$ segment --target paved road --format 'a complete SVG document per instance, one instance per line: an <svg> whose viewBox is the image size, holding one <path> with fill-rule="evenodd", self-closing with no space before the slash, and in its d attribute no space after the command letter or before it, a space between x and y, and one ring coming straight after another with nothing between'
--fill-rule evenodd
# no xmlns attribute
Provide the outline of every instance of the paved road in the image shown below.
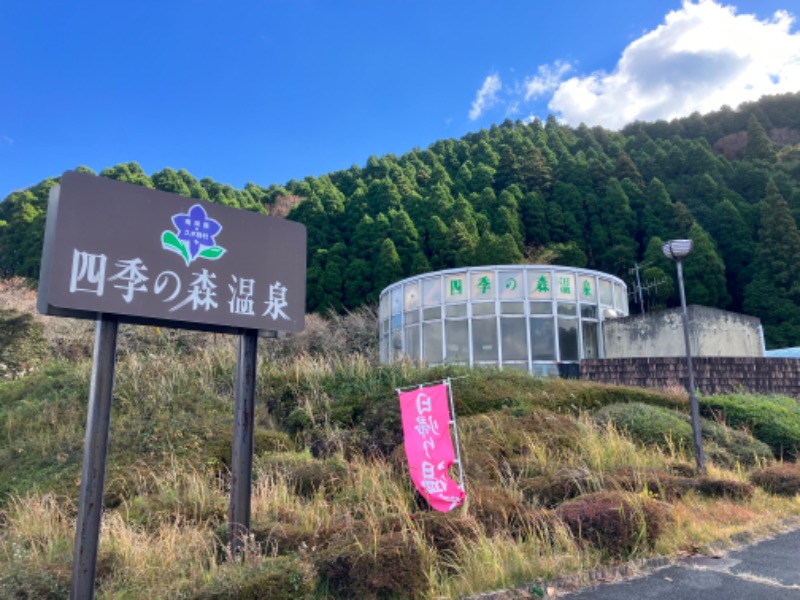
<svg viewBox="0 0 800 600"><path fill-rule="evenodd" d="M595 586L559 596L573 600L644 600L648 599L691 600L800 600L800 528L762 542L732 552L721 558L696 557L689 558L640 578Z"/></svg>

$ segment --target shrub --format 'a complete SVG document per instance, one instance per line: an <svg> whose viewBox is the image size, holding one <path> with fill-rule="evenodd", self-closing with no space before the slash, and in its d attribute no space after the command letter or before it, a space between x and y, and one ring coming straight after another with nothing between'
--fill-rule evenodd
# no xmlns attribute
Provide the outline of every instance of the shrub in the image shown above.
<svg viewBox="0 0 800 600"><path fill-rule="evenodd" d="M461 542L467 543L478 538L480 534L479 524L472 518L460 512L443 513L432 511L418 512L411 515L412 522L422 533L430 545L440 552L455 553Z"/></svg>
<svg viewBox="0 0 800 600"><path fill-rule="evenodd" d="M754 471L750 476L750 481L755 485L771 493L783 496L793 496L800 493L800 466L787 464L779 464Z"/></svg>
<svg viewBox="0 0 800 600"><path fill-rule="evenodd" d="M611 422L639 443L658 446L666 450L671 445L678 448L693 448L693 434L690 417L685 414L659 407L637 403L609 405L597 411L594 415L595 421L601 424ZM712 420L701 418L701 429L707 454L714 463L724 467L732 468L739 464L749 466L770 460L773 456L769 446L743 431L737 430Z"/></svg>
<svg viewBox="0 0 800 600"><path fill-rule="evenodd" d="M269 452L292 452L296 449L293 440L284 432L259 427L255 427L253 433L253 451L255 456ZM204 446L208 464L230 466L233 431L231 427L223 427L206 441Z"/></svg>
<svg viewBox="0 0 800 600"><path fill-rule="evenodd" d="M636 403L616 404L606 406L594 413L593 418L599 424L603 425L611 423L620 430L624 431L637 442L647 445L655 445L665 449L669 447L670 443L677 447L691 448L693 444L692 426L673 411L659 407L635 402Z"/></svg>
<svg viewBox="0 0 800 600"><path fill-rule="evenodd" d="M468 500L467 507L468 515L473 518L483 527L487 535L491 536L497 533L507 533L519 538L528 533L532 525L532 511L529 511L521 501L514 498L503 489L472 483L468 489Z"/></svg>
<svg viewBox="0 0 800 600"><path fill-rule="evenodd" d="M42 323L36 320L32 314L9 310L0 309L0 378L14 379L29 372L39 365L48 352Z"/></svg>
<svg viewBox="0 0 800 600"><path fill-rule="evenodd" d="M518 484L526 500L548 508L554 507L570 499L583 494L600 490L600 482L587 469L560 469L554 473L547 474L530 478L521 478Z"/></svg>
<svg viewBox="0 0 800 600"><path fill-rule="evenodd" d="M297 600L314 598L316 575L309 562L297 557L276 557L257 562L256 566L244 565L236 565L228 571L223 571L224 575L194 596L194 600L259 600L267 598L271 600Z"/></svg>
<svg viewBox="0 0 800 600"><path fill-rule="evenodd" d="M276 475L286 479L294 493L302 497L312 497L319 491L329 498L336 494L344 486L348 472L347 463L338 457L322 460L312 458L307 455L295 453L267 454L259 458L254 468L260 477L272 475Z"/></svg>
<svg viewBox="0 0 800 600"><path fill-rule="evenodd" d="M728 498L735 500L747 500L751 498L754 492L753 487L749 484L733 480L717 479L702 477L693 482L692 488L702 495L710 497Z"/></svg>
<svg viewBox="0 0 800 600"><path fill-rule="evenodd" d="M302 497L311 497L321 490L328 498L343 488L348 471L347 463L337 457L325 460L312 459L298 464L291 475L295 483L295 492Z"/></svg>
<svg viewBox="0 0 800 600"><path fill-rule="evenodd" d="M314 557L315 565L332 590L341 597L350 598L420 597L428 588L429 555L422 542L407 530L383 530L379 527L375 530L363 522L352 527L347 526L330 536L326 544Z"/></svg>
<svg viewBox="0 0 800 600"><path fill-rule="evenodd" d="M768 445L776 457L785 457L792 460L796 460L800 443L800 412L796 400L792 405L783 400L775 400L767 396L743 395L727 395L713 396L701 399L701 412L706 416L713 417L733 427L746 427L755 437Z"/></svg>
<svg viewBox="0 0 800 600"><path fill-rule="evenodd" d="M638 550L652 547L659 536L669 524L669 506L662 502L623 492L601 492L582 496L563 504L556 509L556 513L569 528L575 537L590 543L614 556L626 556Z"/></svg>
<svg viewBox="0 0 800 600"><path fill-rule="evenodd" d="M42 569L30 569L20 570L6 575L0 574L0 597L18 600L62 600L69 597L70 577L68 569L60 569L53 567Z"/></svg>
<svg viewBox="0 0 800 600"><path fill-rule="evenodd" d="M672 502L682 497L692 486L693 479L688 476L676 475L653 469L626 469L611 473L607 473L605 477L609 484L617 489L634 493L641 493L646 492L666 502ZM696 469L692 466L686 474L693 474Z"/></svg>

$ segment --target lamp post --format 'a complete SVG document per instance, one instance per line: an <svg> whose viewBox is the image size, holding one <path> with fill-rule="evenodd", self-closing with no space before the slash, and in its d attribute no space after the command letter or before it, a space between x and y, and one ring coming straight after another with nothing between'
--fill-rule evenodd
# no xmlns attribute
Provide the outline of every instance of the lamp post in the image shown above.
<svg viewBox="0 0 800 600"><path fill-rule="evenodd" d="M685 350L687 363L691 418L693 433L694 449L697 469L701 473L705 473L705 456L702 444L702 434L699 411L699 406L695 392L693 367L688 326L688 318L684 288L682 268L682 259L689 255L692 250L692 240L670 240L663 245L662 250L665 256L676 263L681 304L681 313L685 345Z"/></svg>

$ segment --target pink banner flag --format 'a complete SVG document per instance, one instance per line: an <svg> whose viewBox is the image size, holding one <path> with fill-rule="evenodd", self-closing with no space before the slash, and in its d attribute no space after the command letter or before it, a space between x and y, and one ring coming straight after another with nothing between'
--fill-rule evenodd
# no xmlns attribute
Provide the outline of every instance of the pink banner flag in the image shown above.
<svg viewBox="0 0 800 600"><path fill-rule="evenodd" d="M455 455L449 427L450 417L447 389L445 383L407 392L400 392L399 396L404 434L405 448L411 476L416 488L435 510L447 512L461 504L465 497L465 491L448 475L448 469L454 464Z"/></svg>

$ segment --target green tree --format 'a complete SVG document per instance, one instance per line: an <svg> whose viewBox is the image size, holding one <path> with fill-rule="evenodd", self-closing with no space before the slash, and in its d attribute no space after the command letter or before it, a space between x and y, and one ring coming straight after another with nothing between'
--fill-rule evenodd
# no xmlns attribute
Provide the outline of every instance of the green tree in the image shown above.
<svg viewBox="0 0 800 600"><path fill-rule="evenodd" d="M404 271L401 259L391 239L385 239L382 243L374 265L375 298L377 298L377 292L391 284L403 278Z"/></svg>
<svg viewBox="0 0 800 600"><path fill-rule="evenodd" d="M756 117L752 115L748 118L747 133L747 143L744 155L746 159L759 159L774 162L776 158L776 152L763 127Z"/></svg>
<svg viewBox="0 0 800 600"><path fill-rule="evenodd" d="M727 283L725 273L725 265L720 257L710 236L699 224L695 223L690 229L688 236L693 242L693 248L691 253L684 261L684 270L687 302L725 309L731 300L727 292Z"/></svg>

